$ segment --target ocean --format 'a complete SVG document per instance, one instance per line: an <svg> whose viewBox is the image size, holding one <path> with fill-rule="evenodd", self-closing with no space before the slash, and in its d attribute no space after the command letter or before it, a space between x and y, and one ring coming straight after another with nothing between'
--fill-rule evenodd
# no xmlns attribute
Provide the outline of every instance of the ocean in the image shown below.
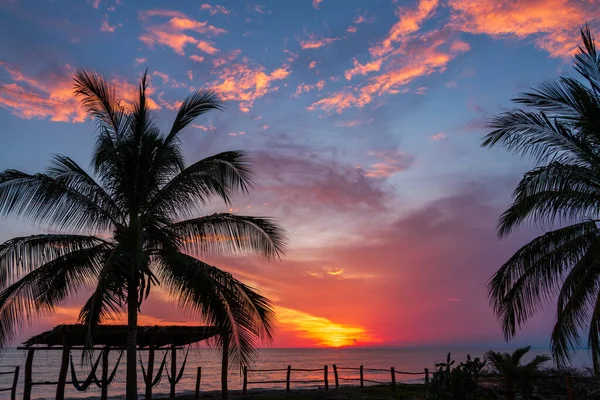
<svg viewBox="0 0 600 400"><path fill-rule="evenodd" d="M310 388L323 387L323 371L293 371L293 369L322 369L324 365L328 365L329 386L333 388L334 382L332 365L337 364L340 384L357 384L357 381L348 381L359 376L359 370L347 370L343 368L359 368L361 364L365 367L364 380L390 382L390 368L394 367L396 371L415 372L423 372L426 367L433 372L435 363L445 361L447 352L452 351L452 357L458 363L466 358L467 353L474 357L483 357L486 350L481 349L403 348L320 348L316 349L260 349L258 360L252 369L281 369L281 371L262 373L248 373L248 381L285 381L287 365L292 367L291 380L317 380L321 382L304 384L292 383L291 388ZM201 391L212 391L220 389L220 358L214 349L191 347L181 381L177 385L177 394L194 393L197 367L202 367ZM33 381L57 381L61 351L36 351L33 366ZM23 368L27 352L10 349L0 355L0 371L5 371L16 365L21 365L17 398L22 397L23 379ZM114 381L109 389L109 398L118 398L124 396L125 386L125 357L123 356ZM66 398L98 398L101 390L92 384L87 392L79 392L69 383L66 388ZM32 399L54 399L55 386L33 386ZM91 369L81 363L80 352L72 352L78 382L84 381ZM238 367L232 367L229 376L229 390L239 390L242 386L242 376ZM579 350L573 361L573 367L590 367L591 363L587 350ZM153 395L168 395L170 385L164 374L163 378L153 391ZM412 382L422 382L424 375L397 375L397 381ZM247 389L266 388L285 388L285 382L276 384L249 384ZM9 387L12 380L12 375L0 375L0 388ZM116 350L110 353L109 373L120 355ZM157 351L155 357L155 373L163 358L163 351ZM537 354L548 353L546 349L533 349L526 358L531 358ZM144 387L140 370L139 377L139 397L143 399ZM178 368L186 355L183 350L178 353ZM0 392L0 399L9 398L9 392ZM69 367L67 381L71 381L71 372ZM167 358L167 368L170 368L170 354ZM368 371L368 369L384 369L388 371ZM141 352L145 363L146 352ZM97 373L100 377L100 367ZM498 351L512 351L506 349Z"/></svg>

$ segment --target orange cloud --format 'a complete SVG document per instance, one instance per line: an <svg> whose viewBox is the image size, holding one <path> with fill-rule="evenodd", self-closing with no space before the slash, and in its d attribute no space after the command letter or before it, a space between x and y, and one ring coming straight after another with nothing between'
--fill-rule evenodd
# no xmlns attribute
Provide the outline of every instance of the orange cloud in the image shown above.
<svg viewBox="0 0 600 400"><path fill-rule="evenodd" d="M586 21L598 21L600 14L600 3L596 1L552 0L533 0L523 1L501 0L450 0L449 5L451 12L451 26L457 29L474 34L486 34L496 38L511 36L520 39L531 36L536 36L535 42L536 46L549 52L552 57L569 57L575 52L580 41L579 30Z"/></svg>
<svg viewBox="0 0 600 400"><path fill-rule="evenodd" d="M194 61L197 62L202 62L204 61L204 57L196 55L191 55L189 58Z"/></svg>
<svg viewBox="0 0 600 400"><path fill-rule="evenodd" d="M52 121L59 122L85 122L86 114L80 107L78 101L73 94L73 81L68 70L62 75L52 76L43 81L27 76L15 67L0 62L0 64L8 73L13 82L5 84L0 84L0 106L8 109L13 114L25 119L42 118L48 118ZM118 96L124 99L122 105L127 106L131 102L127 99L131 99L137 94L137 87L125 81L118 79L111 80L118 89ZM160 108L152 99L148 98L148 106L153 109ZM152 94L151 87L148 95Z"/></svg>
<svg viewBox="0 0 600 400"><path fill-rule="evenodd" d="M216 130L216 127L212 125L206 126L195 124L190 125L194 128L199 129L205 131L209 131Z"/></svg>
<svg viewBox="0 0 600 400"><path fill-rule="evenodd" d="M320 39L299 40L302 49L316 49L321 47L326 46L340 39L338 38L323 38L321 39Z"/></svg>
<svg viewBox="0 0 600 400"><path fill-rule="evenodd" d="M328 97L320 100L309 106L308 110L322 109L328 112L335 111L340 114L344 109L351 107L362 107L372 102L375 96L381 96L385 94L395 94L407 91L404 86L419 77L443 72L450 61L470 48L468 44L452 38L448 31L435 31L431 33L403 43L403 47L395 51L391 56L401 56L387 59L391 64L384 73L369 78L363 87L347 88ZM346 79L359 71L369 71L367 67L355 62L355 68L346 71ZM375 70L379 61L371 63L370 69Z"/></svg>
<svg viewBox="0 0 600 400"><path fill-rule="evenodd" d="M311 69L316 68L316 67L318 63L317 61L311 61L309 65L309 69Z"/></svg>
<svg viewBox="0 0 600 400"><path fill-rule="evenodd" d="M399 151L386 150L384 151L369 151L367 154L381 159L382 161L378 163L372 164L370 168L366 171L365 176L375 178L387 178L398 172L404 171L412 164L413 160L412 155Z"/></svg>
<svg viewBox="0 0 600 400"><path fill-rule="evenodd" d="M416 9L410 9L406 10L401 7L399 11L400 19L390 30L386 38L379 44L370 48L371 55L380 57L388 53L393 50L393 43L397 42L408 35L419 30L424 20L431 17L434 13L438 5L438 0L420 0Z"/></svg>
<svg viewBox="0 0 600 400"><path fill-rule="evenodd" d="M231 12L229 10L223 6L219 5L212 6L209 4L202 4L200 8L200 9L204 11L204 10L209 11L210 15L213 16L217 14L217 13L221 13L225 15L227 15Z"/></svg>
<svg viewBox="0 0 600 400"><path fill-rule="evenodd" d="M381 66L383 60L381 59L369 62L365 64L360 64L355 58L353 61L354 66L352 69L346 70L344 75L347 80L351 80L352 76L359 74L361 75L365 75L371 72L375 72L380 70Z"/></svg>
<svg viewBox="0 0 600 400"><path fill-rule="evenodd" d="M313 7L316 9L318 9L320 4L324 0L313 0L312 3Z"/></svg>
<svg viewBox="0 0 600 400"><path fill-rule="evenodd" d="M172 48L177 54L184 55L184 49L187 44L194 44L199 45L202 41L191 35L192 32L198 34L209 34L216 35L226 33L226 30L212 26L206 22L202 22L191 19L181 12L168 10L149 10L140 12L140 20L145 21L153 17L165 17L170 18L166 23L155 25L151 25L146 28L146 32L139 36L140 40L149 47L159 44ZM183 33L187 31L192 31L189 33Z"/></svg>
<svg viewBox="0 0 600 400"><path fill-rule="evenodd" d="M373 121L372 117L371 119L365 120L356 119L352 120L342 121L337 121L336 120L335 125L341 127L353 127L363 125L369 123Z"/></svg>
<svg viewBox="0 0 600 400"><path fill-rule="evenodd" d="M213 58L212 63L215 68L226 64L231 62L235 60L241 52L241 50L240 49L236 49L231 51L225 55L214 59Z"/></svg>
<svg viewBox="0 0 600 400"><path fill-rule="evenodd" d="M100 31L105 32L111 33L115 32L116 28L116 26L111 26L108 21L108 16L104 16L101 24Z"/></svg>
<svg viewBox="0 0 600 400"><path fill-rule="evenodd" d="M272 82L285 79L290 73L287 67L278 68L267 75L264 67L260 65L256 66L251 66L247 64L236 63L230 66L226 66L219 73L218 79L213 85L213 89L218 92L223 100L234 100L240 102L239 107L242 112L248 112L256 99L265 95L269 92L278 89L271 87Z"/></svg>
<svg viewBox="0 0 600 400"><path fill-rule="evenodd" d="M299 95L303 92L309 92L312 90L316 89L320 91L324 88L325 84L325 80L320 80L315 84L311 85L302 83L298 86L294 95L295 96L297 97Z"/></svg>
<svg viewBox="0 0 600 400"><path fill-rule="evenodd" d="M321 347L340 347L353 345L357 342L363 343L376 343L381 341L364 328L360 326L347 324L337 323L325 318L316 316L297 310L277 306L275 309L278 321L278 328L283 331L291 331L295 333L300 337L311 341L313 345Z"/></svg>
<svg viewBox="0 0 600 400"><path fill-rule="evenodd" d="M202 51L208 54L213 55L219 52L219 50L213 46L212 45L212 44L206 41L202 40L201 39L198 43L197 48Z"/></svg>
<svg viewBox="0 0 600 400"><path fill-rule="evenodd" d="M135 65L138 66L141 64L145 63L148 60L145 58L135 58Z"/></svg>
<svg viewBox="0 0 600 400"><path fill-rule="evenodd" d="M353 33L357 32L357 28L354 26L350 26L347 28L347 32L349 33Z"/></svg>

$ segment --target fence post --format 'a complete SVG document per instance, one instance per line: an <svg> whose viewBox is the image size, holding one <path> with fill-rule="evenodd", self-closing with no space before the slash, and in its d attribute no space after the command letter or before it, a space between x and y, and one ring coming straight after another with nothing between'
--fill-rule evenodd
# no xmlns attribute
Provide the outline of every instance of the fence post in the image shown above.
<svg viewBox="0 0 600 400"><path fill-rule="evenodd" d="M176 380L177 376L177 356L176 349L175 345L171 345L171 372L172 382L170 382L170 392L169 399L175 399Z"/></svg>
<svg viewBox="0 0 600 400"><path fill-rule="evenodd" d="M243 368L243 395L246 395L247 393L247 368L245 365Z"/></svg>
<svg viewBox="0 0 600 400"><path fill-rule="evenodd" d="M429 372L428 368L425 368L425 385L427 386L429 383Z"/></svg>
<svg viewBox="0 0 600 400"><path fill-rule="evenodd" d="M336 364L333 364L333 368L335 381L335 385L336 389L339 389L339 381L337 368Z"/></svg>
<svg viewBox="0 0 600 400"><path fill-rule="evenodd" d="M288 391L289 393L290 387L291 369L291 367L289 364L287 369L286 386L286 391Z"/></svg>
<svg viewBox="0 0 600 400"><path fill-rule="evenodd" d="M16 393L18 380L20 368L20 366L16 366L15 369L12 386L11 391L11 400L16 400Z"/></svg>
<svg viewBox="0 0 600 400"><path fill-rule="evenodd" d="M328 366L326 365L324 365L324 379L325 389L327 392L329 388L328 379Z"/></svg>
<svg viewBox="0 0 600 400"><path fill-rule="evenodd" d="M392 391L396 392L395 391L395 388L396 384L395 379L395 371L394 367L391 367L390 371L391 373Z"/></svg>
<svg viewBox="0 0 600 400"><path fill-rule="evenodd" d="M363 365L360 365L360 387L362 388L364 387L363 370Z"/></svg>
<svg viewBox="0 0 600 400"><path fill-rule="evenodd" d="M572 387L570 374L566 373L565 375L567 394L567 400L574 400L574 396Z"/></svg>
<svg viewBox="0 0 600 400"><path fill-rule="evenodd" d="M198 365L197 370L196 384L195 391L195 400L198 400L200 397L200 393L201 375L201 367L199 366Z"/></svg>

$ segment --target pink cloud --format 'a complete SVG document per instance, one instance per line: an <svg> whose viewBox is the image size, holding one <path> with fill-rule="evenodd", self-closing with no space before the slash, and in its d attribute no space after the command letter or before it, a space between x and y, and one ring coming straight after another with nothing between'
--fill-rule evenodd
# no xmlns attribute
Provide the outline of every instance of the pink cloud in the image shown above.
<svg viewBox="0 0 600 400"><path fill-rule="evenodd" d="M145 58L135 58L135 62L136 66L138 66L142 64L146 63L147 59Z"/></svg>
<svg viewBox="0 0 600 400"><path fill-rule="evenodd" d="M384 150L386 151L370 151L366 154L382 159L380 162L372 164L365 172L365 176L373 178L386 178L403 171L409 168L412 164L414 160L413 156L407 153L400 151Z"/></svg>
<svg viewBox="0 0 600 400"><path fill-rule="evenodd" d="M198 62L202 62L204 61L204 57L196 55L191 55L189 58L193 61Z"/></svg>
<svg viewBox="0 0 600 400"><path fill-rule="evenodd" d="M366 75L371 72L375 72L380 70L383 60L379 59L374 61L368 62L365 64L360 64L355 58L353 61L354 67L345 71L344 75L347 80L351 80L352 76L359 74L362 75Z"/></svg>
<svg viewBox="0 0 600 400"><path fill-rule="evenodd" d="M302 83L303 84L298 85L296 91L294 95L297 97L299 95L303 92L309 92L312 90L316 90L322 91L325 85L325 81L324 80L320 80L315 84L311 85Z"/></svg>
<svg viewBox="0 0 600 400"><path fill-rule="evenodd" d="M167 22L155 25L149 24L143 34L139 36L140 40L149 47L159 44L169 47L179 55L184 55L184 48L189 44L199 45L203 41L192 35L200 34L205 35L217 35L226 33L226 30L212 26L206 22L202 22L191 19L181 12L169 10L148 10L139 13L141 21L147 21L153 17L170 18Z"/></svg>
<svg viewBox="0 0 600 400"><path fill-rule="evenodd" d="M101 24L100 31L103 32L111 33L115 32L116 28L116 26L112 25L109 24L108 20L108 16L104 16Z"/></svg>
<svg viewBox="0 0 600 400"><path fill-rule="evenodd" d="M451 11L451 26L456 29L475 34L486 34L496 38L513 37L520 39L528 37L533 37L536 46L546 51L553 57L569 57L576 51L580 41L579 30L585 22L598 22L600 18L600 3L593 1L559 0L533 0L525 1L503 0L450 0L448 4Z"/></svg>
<svg viewBox="0 0 600 400"><path fill-rule="evenodd" d="M198 43L197 48L202 51L208 54L213 55L219 52L219 49L215 48L212 43L202 40L201 39Z"/></svg>
<svg viewBox="0 0 600 400"><path fill-rule="evenodd" d="M302 49L315 49L323 47L329 45L334 42L341 39L337 38L326 38L318 39L314 38L316 39L300 40L299 41Z"/></svg>
<svg viewBox="0 0 600 400"><path fill-rule="evenodd" d="M445 140L447 138L447 134L444 132L440 132L431 136L430 140L435 141Z"/></svg>
<svg viewBox="0 0 600 400"><path fill-rule="evenodd" d="M209 12L212 17L218 13L220 13L226 15L230 14L230 10L229 10L223 6L219 5L212 6L209 4L202 4L200 8L201 10Z"/></svg>
<svg viewBox="0 0 600 400"><path fill-rule="evenodd" d="M322 0L312 0L312 4L315 9L318 9L320 4L324 1Z"/></svg>

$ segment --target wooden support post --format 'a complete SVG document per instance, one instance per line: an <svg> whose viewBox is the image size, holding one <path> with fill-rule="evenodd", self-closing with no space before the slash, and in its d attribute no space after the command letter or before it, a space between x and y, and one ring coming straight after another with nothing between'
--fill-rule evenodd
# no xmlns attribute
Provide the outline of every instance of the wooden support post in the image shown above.
<svg viewBox="0 0 600 400"><path fill-rule="evenodd" d="M364 386L364 378L363 369L363 365L360 365L360 387L363 388Z"/></svg>
<svg viewBox="0 0 600 400"><path fill-rule="evenodd" d="M64 400L65 387L67 375L69 364L70 346L66 345L63 345L61 361L58 380L56 390L56 397L55 395L56 400Z"/></svg>
<svg viewBox="0 0 600 400"><path fill-rule="evenodd" d="M425 385L428 385L429 383L429 372L428 368L425 368Z"/></svg>
<svg viewBox="0 0 600 400"><path fill-rule="evenodd" d="M201 374L201 367L197 367L196 385L195 390L195 400L198 400L200 397L200 392Z"/></svg>
<svg viewBox="0 0 600 400"><path fill-rule="evenodd" d="M392 391L395 392L396 386L395 371L394 367L391 367L390 371L391 373L391 379Z"/></svg>
<svg viewBox="0 0 600 400"><path fill-rule="evenodd" d="M243 368L243 395L245 396L247 393L247 382L248 384L247 377L247 368L245 365Z"/></svg>
<svg viewBox="0 0 600 400"><path fill-rule="evenodd" d="M334 377L335 381L335 385L336 389L339 389L339 380L337 368L336 364L333 364Z"/></svg>
<svg viewBox="0 0 600 400"><path fill-rule="evenodd" d="M155 350L154 346L150 345L148 350L148 354L147 375L146 373L147 378L147 382L145 382L145 400L152 400L152 385L154 377L153 376L154 362Z"/></svg>
<svg viewBox="0 0 600 400"><path fill-rule="evenodd" d="M568 374L565 374L566 387L567 391L567 400L574 400L574 395L572 386L571 381L570 374L566 373Z"/></svg>
<svg viewBox="0 0 600 400"><path fill-rule="evenodd" d="M291 367L289 364L287 369L286 386L286 391L288 391L289 393L290 387L291 369Z"/></svg>
<svg viewBox="0 0 600 400"><path fill-rule="evenodd" d="M101 386L102 384L101 391L101 400L108 400L108 365L109 361L108 357L110 348L107 344L102 351L102 371Z"/></svg>
<svg viewBox="0 0 600 400"><path fill-rule="evenodd" d="M12 386L11 391L11 400L16 400L16 393L19 375L20 370L20 366L16 366L15 369Z"/></svg>
<svg viewBox="0 0 600 400"><path fill-rule="evenodd" d="M172 400L175 398L175 390L177 374L177 368L176 364L177 360L177 355L176 348L173 344L171 347L171 372L172 382L170 382L170 397L168 397Z"/></svg>
<svg viewBox="0 0 600 400"><path fill-rule="evenodd" d="M27 356L25 366L24 389L23 396L23 400L31 400L32 382L32 366L34 354L35 349L29 348Z"/></svg>
<svg viewBox="0 0 600 400"><path fill-rule="evenodd" d="M229 333L226 334L228 335L223 338L222 361L221 381L222 387L222 399L228 399L228 373L229 351Z"/></svg>
<svg viewBox="0 0 600 400"><path fill-rule="evenodd" d="M327 392L329 388L328 379L328 366L326 365L324 365L324 381L325 389Z"/></svg>

